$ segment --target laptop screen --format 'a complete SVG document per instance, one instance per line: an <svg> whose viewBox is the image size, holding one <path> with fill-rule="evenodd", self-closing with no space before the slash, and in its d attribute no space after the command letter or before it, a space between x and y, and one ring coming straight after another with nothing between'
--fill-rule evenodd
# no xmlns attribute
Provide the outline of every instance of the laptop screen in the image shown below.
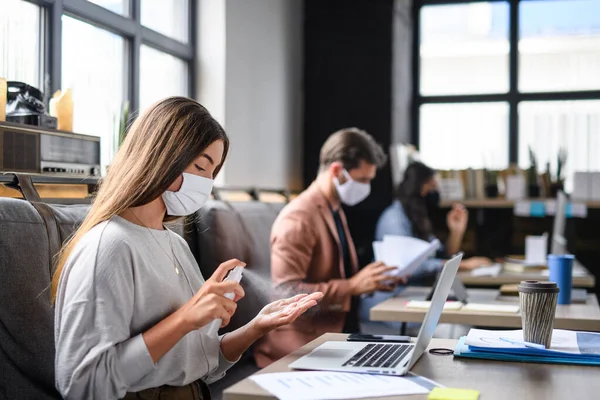
<svg viewBox="0 0 600 400"><path fill-rule="evenodd" d="M438 323L446 301L457 273L463 254L460 253L446 262L439 277L435 290L433 294L429 309L425 317L419 333L413 354L408 368L410 369L418 360L429 344L433 336Z"/></svg>

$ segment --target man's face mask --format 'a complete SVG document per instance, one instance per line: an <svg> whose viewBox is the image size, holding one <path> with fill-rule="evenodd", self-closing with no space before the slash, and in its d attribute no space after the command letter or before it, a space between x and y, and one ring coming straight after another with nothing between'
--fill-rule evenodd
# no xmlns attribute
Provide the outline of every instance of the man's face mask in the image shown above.
<svg viewBox="0 0 600 400"><path fill-rule="evenodd" d="M200 209L205 203L209 197L213 186L213 181L214 180L185 172L182 174L183 180L182 184L178 192L167 191L162 194L162 197L167 209L167 214L173 216L186 216L192 214Z"/></svg>
<svg viewBox="0 0 600 400"><path fill-rule="evenodd" d="M346 170L342 170L347 180L344 184L340 184L336 176L333 180L339 196L342 203L343 203L349 206L353 206L361 202L369 196L371 188L370 184L354 181Z"/></svg>

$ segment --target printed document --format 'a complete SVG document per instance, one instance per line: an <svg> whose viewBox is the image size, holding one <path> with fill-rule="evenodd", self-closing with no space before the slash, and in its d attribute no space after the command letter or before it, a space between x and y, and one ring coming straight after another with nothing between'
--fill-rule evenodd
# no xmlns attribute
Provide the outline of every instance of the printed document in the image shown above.
<svg viewBox="0 0 600 400"><path fill-rule="evenodd" d="M406 236L390 235L385 235L383 241L377 242L373 242L373 249L376 261L383 261L386 265L396 267L396 270L391 271L391 275L398 276L404 276L412 274L415 270L441 247L441 244L437 238L430 242L415 238Z"/></svg>
<svg viewBox="0 0 600 400"><path fill-rule="evenodd" d="M489 349L511 349L529 353L570 354L592 357L600 357L600 333L571 331L567 330L554 329L553 331L550 349L545 350L533 349L509 343L500 339L501 337L517 341L523 341L523 334L522 330L498 331L475 329L471 329L466 338L465 345Z"/></svg>
<svg viewBox="0 0 600 400"><path fill-rule="evenodd" d="M426 394L437 385L429 380L415 375L403 377L375 375L351 373L314 371L304 371L300 372L291 372L260 374L249 377L260 386L281 400L297 400L354 399L370 397L396 396L414 394Z"/></svg>

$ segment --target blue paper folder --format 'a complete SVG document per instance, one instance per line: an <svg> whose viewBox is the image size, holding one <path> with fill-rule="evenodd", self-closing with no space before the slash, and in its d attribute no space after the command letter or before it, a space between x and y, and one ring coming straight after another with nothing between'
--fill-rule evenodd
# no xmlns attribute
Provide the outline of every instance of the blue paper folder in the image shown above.
<svg viewBox="0 0 600 400"><path fill-rule="evenodd" d="M523 362L548 363L599 366L600 366L600 356L588 354L567 354L546 350L538 350L529 348L517 349L488 348L469 346L465 344L466 337L461 337L453 354L458 357L496 360L500 361Z"/></svg>

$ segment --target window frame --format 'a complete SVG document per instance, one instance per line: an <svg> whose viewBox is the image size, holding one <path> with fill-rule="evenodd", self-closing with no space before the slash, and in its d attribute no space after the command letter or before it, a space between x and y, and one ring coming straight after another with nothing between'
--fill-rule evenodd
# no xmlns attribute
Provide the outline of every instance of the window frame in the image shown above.
<svg viewBox="0 0 600 400"><path fill-rule="evenodd" d="M518 108L520 103L524 101L582 100L600 100L600 90L568 91L538 92L520 92L518 87L519 77L519 50L518 46L520 28L519 5L522 0L414 0L412 11L413 22L412 35L412 72L413 78L412 87L411 126L411 140L418 150L420 141L420 107L425 104L438 104L445 103L449 104L464 103L495 102L506 102L509 106L508 136L509 156L508 164L518 164L519 148L519 121ZM451 5L477 3L478 2L507 2L509 7L509 92L500 94L445 95L422 96L420 90L420 12L423 7L433 5Z"/></svg>
<svg viewBox="0 0 600 400"><path fill-rule="evenodd" d="M141 0L130 0L129 16L124 16L113 12L101 6L86 0L24 0L42 7L45 12L41 29L43 34L43 77L49 77L50 89L52 93L61 88L62 64L62 15L68 15L99 28L107 30L123 37L125 41L125 82L124 99L129 101L131 110L135 112L139 110L140 61L140 49L143 44L181 59L186 63L188 70L188 96L194 98L196 94L196 84L194 72L197 64L196 47L197 26L196 22L197 0L189 0L188 21L188 34L187 43L182 43L177 40L162 34L142 25L141 20Z"/></svg>

